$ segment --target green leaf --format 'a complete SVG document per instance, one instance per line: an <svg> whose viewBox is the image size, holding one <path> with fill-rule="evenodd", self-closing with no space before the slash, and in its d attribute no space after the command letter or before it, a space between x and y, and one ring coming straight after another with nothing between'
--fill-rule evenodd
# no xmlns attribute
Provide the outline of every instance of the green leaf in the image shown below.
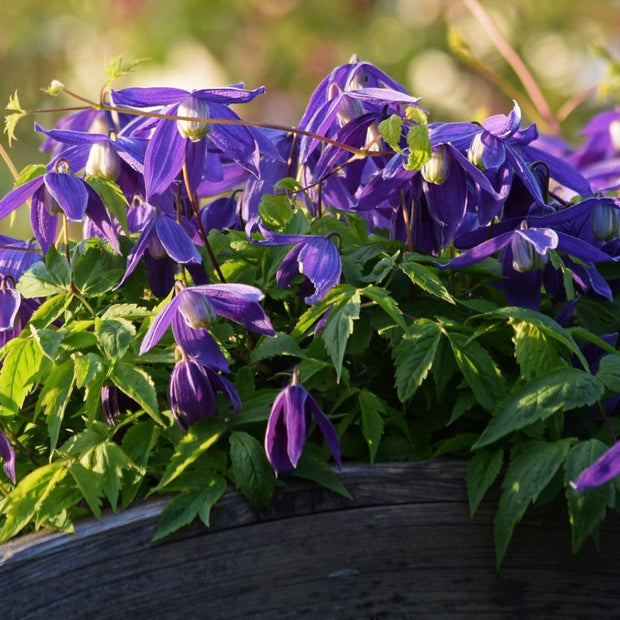
<svg viewBox="0 0 620 620"><path fill-rule="evenodd" d="M564 461L573 440L569 438L555 443L549 443L541 441L534 441L520 445L518 450L512 459L502 485L503 489L495 519L494 533L496 550L496 561L498 570L504 557L515 526L524 514L529 504L535 501L541 493L554 477Z"/></svg>
<svg viewBox="0 0 620 620"><path fill-rule="evenodd" d="M452 304L456 303L441 280L431 269L409 259L405 256L405 260L401 263L400 268L411 280L415 284L430 294Z"/></svg>
<svg viewBox="0 0 620 620"><path fill-rule="evenodd" d="M514 331L513 342L515 346L515 357L520 367L522 376L527 381L546 373L550 370L562 364L558 352L557 341L553 339L536 325L532 323L516 319L510 317L509 322Z"/></svg>
<svg viewBox="0 0 620 620"><path fill-rule="evenodd" d="M262 221L268 228L280 230L284 228L293 215L293 209L290 200L287 195L283 194L273 195L266 194L262 196L259 208L260 217Z"/></svg>
<svg viewBox="0 0 620 620"><path fill-rule="evenodd" d="M168 504L161 514L157 530L152 540L159 540L182 527L188 525L198 516L208 527L211 508L220 498L226 490L226 482L222 477L213 476L205 487L184 493L177 496Z"/></svg>
<svg viewBox="0 0 620 620"><path fill-rule="evenodd" d="M461 333L449 333L449 339L456 363L480 405L486 410L490 412L496 408L499 401L503 399L506 393L505 382L500 370L491 355L476 341Z"/></svg>
<svg viewBox="0 0 620 620"><path fill-rule="evenodd" d="M578 492L573 489L569 483L577 480L582 471L593 463L608 450L608 446L599 440L593 439L581 442L572 447L566 459L565 474L566 493L571 525L573 554L577 552L588 537L595 532L606 516L607 507L613 506L615 501L615 491L613 482L611 481L597 487Z"/></svg>
<svg viewBox="0 0 620 620"><path fill-rule="evenodd" d="M310 307L300 318L291 334L292 337L297 340L301 339L308 331L330 308L345 304L354 296L360 294L355 287L347 284L341 284L331 289L322 301Z"/></svg>
<svg viewBox="0 0 620 620"><path fill-rule="evenodd" d="M27 115L27 112L22 109L18 96L18 91L16 90L10 97L5 109L13 112L13 113L5 116L5 125L4 132L8 135L9 146L11 145L13 140L16 140L15 130L20 119Z"/></svg>
<svg viewBox="0 0 620 620"><path fill-rule="evenodd" d="M587 362L581 350L568 331L558 324L554 319L534 310L518 307L511 306L498 309L488 314L496 317L511 319L509 318L520 320L535 325L542 332L561 343L569 352L577 357L584 368L588 368Z"/></svg>
<svg viewBox="0 0 620 620"><path fill-rule="evenodd" d="M314 453L311 446L307 445L304 450L292 475L296 477L312 481L332 491L349 499L353 499L348 491L332 468L319 455Z"/></svg>
<svg viewBox="0 0 620 620"><path fill-rule="evenodd" d="M426 377L431 368L441 337L441 332L437 323L426 319L418 319L409 329L408 333L402 338L394 352L395 374L395 384L399 400L404 403L412 397Z"/></svg>
<svg viewBox="0 0 620 620"><path fill-rule="evenodd" d="M57 461L52 463L38 467L24 477L9 495L8 502L4 510L6 517L0 536L0 542L5 542L21 531L34 518L37 511L47 496L64 477L68 473L63 461Z"/></svg>
<svg viewBox="0 0 620 620"><path fill-rule="evenodd" d="M69 466L69 470L77 486L93 513L97 518L101 518L101 513L102 499L104 494L100 484L99 477L95 473L88 469L78 462L74 462Z"/></svg>
<svg viewBox="0 0 620 620"><path fill-rule="evenodd" d="M31 389L42 362L43 356L42 350L33 339L17 338L9 343L7 354L0 370L0 404L3 416L12 417L17 415Z"/></svg>
<svg viewBox="0 0 620 620"><path fill-rule="evenodd" d="M404 330L407 331L407 325L399 308L397 303L386 289L380 287L368 286L361 290L362 295L372 300L393 319L396 324Z"/></svg>
<svg viewBox="0 0 620 620"><path fill-rule="evenodd" d="M218 419L208 419L199 421L191 427L183 437L176 447L175 451L162 477L154 491L159 491L176 478L182 473L204 453L220 439L226 428Z"/></svg>
<svg viewBox="0 0 620 620"><path fill-rule="evenodd" d="M384 426L384 418L387 414L385 405L381 399L373 393L367 390L364 390L360 392L358 397L361 411L362 423L362 432L367 442L370 454L370 460L373 464L383 434Z"/></svg>
<svg viewBox="0 0 620 620"><path fill-rule="evenodd" d="M46 413L51 453L55 450L67 405L75 383L74 364L71 359L61 364L52 366L51 372L46 377L35 410L35 416L42 410Z"/></svg>
<svg viewBox="0 0 620 620"><path fill-rule="evenodd" d="M84 355L77 355L73 358L74 363L76 383L77 387L81 388L90 384L96 377L101 376L107 372L108 367L104 359L100 355L90 352Z"/></svg>
<svg viewBox="0 0 620 620"><path fill-rule="evenodd" d="M13 187L16 188L21 186L33 179L43 175L47 173L47 167L43 164L28 164L21 170L17 178L14 183Z"/></svg>
<svg viewBox="0 0 620 620"><path fill-rule="evenodd" d="M382 137L391 148L398 153L405 154L400 146L400 142L402 134L403 118L395 114L393 114L379 124L379 131Z"/></svg>
<svg viewBox="0 0 620 620"><path fill-rule="evenodd" d="M52 296L47 299L35 310L30 319L29 324L39 329L47 328L61 315L72 298L71 294L67 293Z"/></svg>
<svg viewBox="0 0 620 620"><path fill-rule="evenodd" d="M553 370L546 375L539 377L517 390L502 406L473 447L475 449L488 445L514 431L530 425L540 420L544 420L560 409L566 411L596 402L604 393L604 385L595 377L575 368L562 368Z"/></svg>
<svg viewBox="0 0 620 620"><path fill-rule="evenodd" d="M409 171L416 171L421 169L431 158L432 149L429 137L429 130L427 124L421 124L410 127L407 133L407 141L410 151L408 156L408 160L404 167Z"/></svg>
<svg viewBox="0 0 620 620"><path fill-rule="evenodd" d="M67 332L56 330L43 328L38 330L34 325L30 325L30 331L32 334L35 341L39 346L43 354L51 361L55 361L55 357Z"/></svg>
<svg viewBox="0 0 620 620"><path fill-rule="evenodd" d="M109 245L99 240L92 239L88 241L81 249L83 253L76 255L73 261L73 282L76 288L85 296L89 298L95 297L113 289L120 281L124 273L125 267L125 262L122 257L112 251Z"/></svg>
<svg viewBox="0 0 620 620"><path fill-rule="evenodd" d="M257 390L251 397L243 399L241 410L232 417L231 422L234 426L243 425L248 423L261 422L265 422L269 417L271 407L278 393L278 390L272 389Z"/></svg>
<svg viewBox="0 0 620 620"><path fill-rule="evenodd" d="M121 226L127 236L129 233L127 219L127 212L128 202L121 188L113 181L107 178L99 176L87 176L85 180L96 192L101 198L104 204Z"/></svg>
<svg viewBox="0 0 620 620"><path fill-rule="evenodd" d="M95 334L103 350L108 357L112 359L118 359L123 357L133 343L135 338L136 332L135 326L130 322L124 319L107 319L103 320L98 317L95 321Z"/></svg>
<svg viewBox="0 0 620 620"><path fill-rule="evenodd" d="M620 356L614 354L612 355L606 355L601 358L596 376L605 386L608 389L615 393L620 392Z"/></svg>
<svg viewBox="0 0 620 620"><path fill-rule="evenodd" d="M326 349L331 358L335 368L338 382L341 375L344 356L348 339L353 332L353 321L359 318L360 306L360 296L359 291L355 290L349 299L333 308L329 314L328 318L322 333L323 341Z"/></svg>
<svg viewBox="0 0 620 620"><path fill-rule="evenodd" d="M119 55L109 60L106 60L105 67L108 78L105 83L108 85L115 79L130 74L135 68L137 66L149 60L148 58L143 58L132 60L125 60L123 56Z"/></svg>
<svg viewBox="0 0 620 620"><path fill-rule="evenodd" d="M120 490L124 471L129 470L137 470L136 466L119 445L110 441L106 441L97 445L93 450L91 456L91 470L100 476L101 486L113 510L116 510Z"/></svg>
<svg viewBox="0 0 620 620"><path fill-rule="evenodd" d="M113 366L111 374L111 379L116 386L123 392L137 402L148 414L153 420L163 427L168 426L161 417L159 411L156 391L151 377L144 371L122 362L119 362Z"/></svg>
<svg viewBox="0 0 620 620"><path fill-rule="evenodd" d="M499 449L483 449L476 452L468 464L466 475L466 483L470 509L470 515L473 517L481 501L499 474L503 463L504 451Z"/></svg>
<svg viewBox="0 0 620 620"><path fill-rule="evenodd" d="M57 251L52 245L46 256L45 262L39 262L35 263L25 272L20 277L16 287L22 296L26 298L41 297L45 297L70 291L71 282L71 269L69 263L66 258Z"/></svg>
<svg viewBox="0 0 620 620"><path fill-rule="evenodd" d="M275 484L275 478L274 473L267 459L262 445L253 437L247 433L240 431L234 431L230 437L230 452L233 471L237 487L248 500L253 510L260 511L270 504Z"/></svg>
<svg viewBox="0 0 620 620"><path fill-rule="evenodd" d="M266 359L285 355L300 358L304 358L307 356L303 352L294 338L288 334L282 332L278 332L275 337L263 339L257 347L251 353L251 362L257 362Z"/></svg>

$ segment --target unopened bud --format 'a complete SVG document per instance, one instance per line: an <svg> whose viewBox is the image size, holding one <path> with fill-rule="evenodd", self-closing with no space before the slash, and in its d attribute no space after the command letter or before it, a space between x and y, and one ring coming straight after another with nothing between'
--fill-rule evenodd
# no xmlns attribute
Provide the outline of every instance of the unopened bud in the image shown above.
<svg viewBox="0 0 620 620"><path fill-rule="evenodd" d="M474 136L468 151L468 158L470 162L478 168L484 171L485 167L483 161L483 155L486 147L482 141L483 131Z"/></svg>
<svg viewBox="0 0 620 620"><path fill-rule="evenodd" d="M439 185L443 184L447 178L450 170L451 162L452 158L447 145L440 145L438 148L432 151L430 160L421 168L421 173L423 177L427 182Z"/></svg>
<svg viewBox="0 0 620 620"><path fill-rule="evenodd" d="M86 174L90 176L103 177L114 181L118 178L121 168L121 161L117 152L108 141L103 141L92 144L89 155L85 168Z"/></svg>
<svg viewBox="0 0 620 620"><path fill-rule="evenodd" d="M214 309L207 297L189 289L185 289L181 292L182 298L179 305L179 309L187 324L191 327L196 329L208 327L215 318L216 314Z"/></svg>
<svg viewBox="0 0 620 620"><path fill-rule="evenodd" d="M513 256L512 267L517 271L521 273L532 271L542 267L548 262L548 255L538 253L533 244L520 235L516 234L511 241L511 248Z"/></svg>
<svg viewBox="0 0 620 620"><path fill-rule="evenodd" d="M602 241L610 241L618 236L620 232L620 222L618 213L618 209L608 202L603 201L599 201L593 209L591 219L593 232L596 238Z"/></svg>
<svg viewBox="0 0 620 620"><path fill-rule="evenodd" d="M209 105L204 101L195 97L190 96L179 105L177 112L178 116L193 118L209 118ZM208 133L210 128L209 123L203 121L177 120L177 128L182 137L186 138L194 142L198 142Z"/></svg>

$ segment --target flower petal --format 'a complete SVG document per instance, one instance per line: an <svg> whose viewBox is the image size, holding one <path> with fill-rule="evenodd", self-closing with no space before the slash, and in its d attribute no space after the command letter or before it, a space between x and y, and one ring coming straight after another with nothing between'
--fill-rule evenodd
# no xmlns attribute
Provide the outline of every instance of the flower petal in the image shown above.
<svg viewBox="0 0 620 620"><path fill-rule="evenodd" d="M571 484L575 490L580 491L601 485L610 480L620 473L620 442L617 442L598 459L591 465L582 472L576 482Z"/></svg>
<svg viewBox="0 0 620 620"><path fill-rule="evenodd" d="M82 180L69 173L57 172L47 172L44 177L46 187L50 194L56 201L69 220L76 221L83 221L88 203L88 193L86 185Z"/></svg>

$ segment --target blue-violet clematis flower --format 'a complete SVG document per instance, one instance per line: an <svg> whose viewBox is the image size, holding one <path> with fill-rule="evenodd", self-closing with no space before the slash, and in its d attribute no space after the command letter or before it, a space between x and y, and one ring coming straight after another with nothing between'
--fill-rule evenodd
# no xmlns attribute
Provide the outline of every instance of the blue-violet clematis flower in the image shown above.
<svg viewBox="0 0 620 620"><path fill-rule="evenodd" d="M140 349L140 354L145 353L160 340L171 323L178 343L188 355L200 357L200 341L188 342L190 331L183 328L184 324L195 330L204 330L200 334L209 333L206 329L217 314L240 324L250 330L270 336L275 336L275 331L259 302L265 297L260 290L248 284L225 284L211 284L182 288L157 316L144 337ZM222 369L220 362L201 360L207 365Z"/></svg>
<svg viewBox="0 0 620 620"><path fill-rule="evenodd" d="M583 471L575 482L571 482L571 485L575 490L580 491L599 486L612 479L620 473L620 442L617 442L591 465Z"/></svg>
<svg viewBox="0 0 620 620"><path fill-rule="evenodd" d="M4 433L0 430L0 456L3 461L3 468L5 472L14 484L16 481L16 474L15 469L16 453L9 440Z"/></svg>
<svg viewBox="0 0 620 620"><path fill-rule="evenodd" d="M236 412L241 405L237 390L231 382L191 357L186 357L175 365L172 372L169 385L169 400L174 418L182 429L186 431L199 420L217 415L216 391L222 391L229 398Z"/></svg>
<svg viewBox="0 0 620 620"><path fill-rule="evenodd" d="M285 474L295 469L301 455L313 418L316 422L337 464L341 468L341 457L339 441L336 431L331 423L322 411L314 399L304 387L298 384L297 372L295 370L291 384L284 388L277 396L272 406L267 426L265 438L265 450L269 461L277 474Z"/></svg>
<svg viewBox="0 0 620 620"><path fill-rule="evenodd" d="M155 126L146 151L144 173L148 200L157 195L164 195L185 164L191 188L195 191L202 177L207 146L207 142L253 174L257 175L260 152L257 133L245 126L237 125L211 124L199 119L216 118L235 120L240 119L228 106L232 104L249 102L264 91L263 87L248 91L240 85L232 85L227 87L189 91L173 88L130 88L112 92L113 99L117 105L126 105L139 108L164 106L160 110L164 114L184 117L188 120L149 119L142 125L143 129Z"/></svg>

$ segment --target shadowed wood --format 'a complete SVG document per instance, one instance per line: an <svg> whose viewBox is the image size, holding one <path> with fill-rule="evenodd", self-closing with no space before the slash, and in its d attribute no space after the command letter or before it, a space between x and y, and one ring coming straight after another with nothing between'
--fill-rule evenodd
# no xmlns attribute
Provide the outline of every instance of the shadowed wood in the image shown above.
<svg viewBox="0 0 620 620"><path fill-rule="evenodd" d="M604 522L599 554L590 542L573 558L565 509L537 510L518 525L501 571L496 573L493 543L493 503L483 504L474 519L470 519L463 479L465 466L460 462L438 460L434 462L344 467L341 478L353 496L352 501L310 484L291 484L279 491L271 508L257 516L238 493L230 490L212 511L212 528L194 524L157 543L150 542L167 499L150 500L120 513L78 523L74 535L46 533L25 536L0 546L0 607L2 619L85 618L370 618L575 618L614 617L620 597L620 521L614 513Z"/></svg>

